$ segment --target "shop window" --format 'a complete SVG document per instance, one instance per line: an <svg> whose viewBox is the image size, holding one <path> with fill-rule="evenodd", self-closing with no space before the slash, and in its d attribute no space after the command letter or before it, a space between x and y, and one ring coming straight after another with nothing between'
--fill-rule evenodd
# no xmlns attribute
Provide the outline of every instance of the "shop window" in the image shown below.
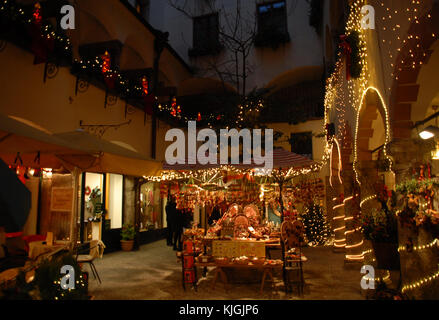
<svg viewBox="0 0 439 320"><path fill-rule="evenodd" d="M162 215L163 205L162 200L160 196L160 183L149 182L142 185L140 191L140 231L145 231L159 229L163 229L163 219Z"/></svg>
<svg viewBox="0 0 439 320"><path fill-rule="evenodd" d="M111 229L118 229L122 228L123 201L123 176L115 174L107 174L107 202L107 220L110 220Z"/></svg>
<svg viewBox="0 0 439 320"><path fill-rule="evenodd" d="M306 132L304 133L295 133L291 134L291 141L290 139L291 147L291 151L294 153L307 157L311 159L313 158L313 155L312 132Z"/></svg>
<svg viewBox="0 0 439 320"><path fill-rule="evenodd" d="M219 17L218 13L212 13L212 14L200 16L193 19L193 48L189 50L189 56L196 56L211 55L219 53L221 51L222 47L219 40Z"/></svg>
<svg viewBox="0 0 439 320"><path fill-rule="evenodd" d="M261 4L257 6L257 14L258 30L254 45L262 47L267 46L277 47L279 44L287 42L290 40L287 23L287 18L286 1L277 1L273 2L269 2Z"/></svg>

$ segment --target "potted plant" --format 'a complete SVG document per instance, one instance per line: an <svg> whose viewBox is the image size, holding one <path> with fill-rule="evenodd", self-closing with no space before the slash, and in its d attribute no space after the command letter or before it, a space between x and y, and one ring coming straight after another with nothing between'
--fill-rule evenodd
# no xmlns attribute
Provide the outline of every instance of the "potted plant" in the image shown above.
<svg viewBox="0 0 439 320"><path fill-rule="evenodd" d="M366 239L371 241L373 246L374 252L377 260L378 268L390 270L398 270L400 266L398 248L398 244L397 227L395 219L392 217L392 213L384 209L378 210L374 208L370 212L363 215L362 220L362 231Z"/></svg>
<svg viewBox="0 0 439 320"><path fill-rule="evenodd" d="M134 239L136 235L136 232L134 226L130 224L125 224L122 229L121 234L121 246L123 251L131 251L133 248L134 243Z"/></svg>

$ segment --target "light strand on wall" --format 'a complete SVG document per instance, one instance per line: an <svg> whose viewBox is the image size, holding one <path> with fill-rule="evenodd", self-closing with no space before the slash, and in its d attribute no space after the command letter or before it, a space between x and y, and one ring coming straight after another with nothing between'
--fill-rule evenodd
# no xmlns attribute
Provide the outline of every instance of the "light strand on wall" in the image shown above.
<svg viewBox="0 0 439 320"><path fill-rule="evenodd" d="M374 196L370 196L366 198L360 202L360 208L362 208L365 203L369 201L373 200L377 198L377 195L372 195Z"/></svg>
<svg viewBox="0 0 439 320"><path fill-rule="evenodd" d="M434 239L431 243L424 245L415 246L410 250L416 251L420 251L432 248L439 244L439 239ZM398 248L398 252L401 252L408 251L406 246L401 246Z"/></svg>
<svg viewBox="0 0 439 320"><path fill-rule="evenodd" d="M419 288L424 286L439 278L439 271L434 274L430 276L428 276L424 278L410 284L403 286L403 288L401 290L403 293L409 290L411 290Z"/></svg>

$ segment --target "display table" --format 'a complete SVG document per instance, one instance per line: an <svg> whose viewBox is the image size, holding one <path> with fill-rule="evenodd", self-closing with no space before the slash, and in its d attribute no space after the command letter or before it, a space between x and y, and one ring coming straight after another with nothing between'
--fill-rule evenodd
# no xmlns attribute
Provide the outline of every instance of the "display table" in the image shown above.
<svg viewBox="0 0 439 320"><path fill-rule="evenodd" d="M264 290L265 282L268 275L271 279L272 283L274 282L273 274L273 270L278 269L282 269L283 265L281 264L267 264L269 263L261 264L242 264L234 263L220 264L212 262L208 263L202 263L196 262L195 266L200 268L215 267L215 273L214 278L212 282L211 288L214 289L217 281L220 276L226 290L227 290L228 281L227 276L223 269L227 268L246 269L257 269L263 271L261 282L260 292L263 293L263 288Z"/></svg>
<svg viewBox="0 0 439 320"><path fill-rule="evenodd" d="M34 242L29 243L29 258L33 260L35 260L41 256L46 254L53 253L57 252L69 246L69 242L66 242L54 243L54 245L50 246L44 241L36 241Z"/></svg>

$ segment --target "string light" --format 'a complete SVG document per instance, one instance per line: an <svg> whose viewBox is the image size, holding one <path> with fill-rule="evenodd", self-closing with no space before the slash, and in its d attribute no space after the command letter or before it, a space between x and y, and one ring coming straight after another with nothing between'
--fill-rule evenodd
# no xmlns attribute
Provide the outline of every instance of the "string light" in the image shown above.
<svg viewBox="0 0 439 320"><path fill-rule="evenodd" d="M439 246L439 239L434 239L432 242L426 245L421 245L412 247L411 250L416 251L420 251L432 248L438 244ZM398 252L401 252L408 251L407 247L405 246L401 246L398 248Z"/></svg>
<svg viewBox="0 0 439 320"><path fill-rule="evenodd" d="M360 202L360 208L362 208L365 203L369 201L371 201L377 198L377 195L372 195L374 196L370 196L366 198Z"/></svg>
<svg viewBox="0 0 439 320"><path fill-rule="evenodd" d="M428 276L424 278L410 284L403 286L402 290L401 288L402 293L407 292L405 291L416 289L422 287L439 278L439 271L434 274L430 276Z"/></svg>

